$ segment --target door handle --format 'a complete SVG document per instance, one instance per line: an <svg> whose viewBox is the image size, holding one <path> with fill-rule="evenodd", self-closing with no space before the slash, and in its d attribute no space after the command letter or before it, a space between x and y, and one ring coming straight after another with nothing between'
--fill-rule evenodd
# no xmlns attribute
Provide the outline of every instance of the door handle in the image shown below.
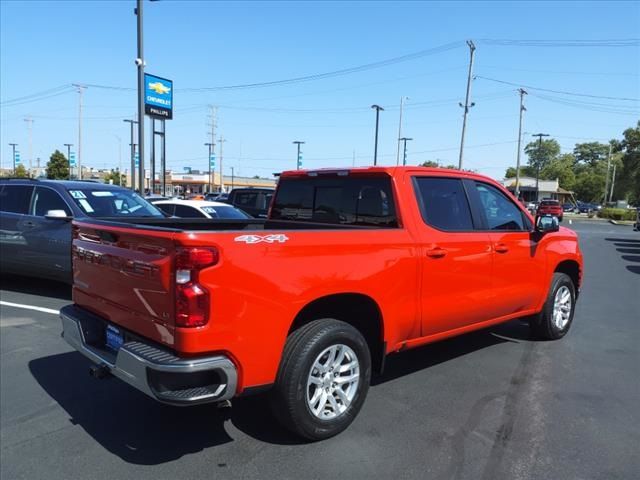
<svg viewBox="0 0 640 480"><path fill-rule="evenodd" d="M36 227L35 226L36 224L34 222L30 221L24 221L23 224L23 226L30 228Z"/></svg>
<svg viewBox="0 0 640 480"><path fill-rule="evenodd" d="M437 247L427 250L426 255L432 258L440 258L444 257L447 253L448 252L444 249L440 247Z"/></svg>
<svg viewBox="0 0 640 480"><path fill-rule="evenodd" d="M507 253L509 250L508 246L502 243L499 243L495 245L495 251L498 253Z"/></svg>

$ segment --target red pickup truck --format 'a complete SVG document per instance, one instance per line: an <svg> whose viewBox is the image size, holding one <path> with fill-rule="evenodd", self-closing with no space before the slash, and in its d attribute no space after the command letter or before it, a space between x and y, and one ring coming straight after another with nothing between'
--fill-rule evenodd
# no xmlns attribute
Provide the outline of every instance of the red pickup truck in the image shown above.
<svg viewBox="0 0 640 480"><path fill-rule="evenodd" d="M216 402L251 393L266 392L281 423L304 438L318 440L337 434L352 422L365 400L372 372L382 371L386 355L521 317L528 317L534 336L553 340L565 336L572 322L583 270L577 236L551 216L534 218L499 184L484 176L452 170L412 167L339 169L282 173L266 220L131 219L127 222L86 220L73 222L73 303L61 311L64 339L93 362L90 372L97 377L114 375L157 400L174 406Z"/></svg>

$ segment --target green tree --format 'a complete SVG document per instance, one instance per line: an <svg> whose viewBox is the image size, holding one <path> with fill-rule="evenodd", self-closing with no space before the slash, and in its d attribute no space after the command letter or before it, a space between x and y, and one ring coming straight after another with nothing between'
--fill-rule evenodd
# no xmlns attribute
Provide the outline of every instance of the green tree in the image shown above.
<svg viewBox="0 0 640 480"><path fill-rule="evenodd" d="M520 166L520 177L536 177L536 171L534 167L528 166ZM508 167L505 173L505 178L516 178L516 167Z"/></svg>
<svg viewBox="0 0 640 480"><path fill-rule="evenodd" d="M126 185L126 175L122 174L118 169L112 169L108 174L104 176L105 183L111 183L115 185Z"/></svg>
<svg viewBox="0 0 640 480"><path fill-rule="evenodd" d="M592 169L586 169L577 174L575 179L574 190L577 198L583 201L590 202L598 202L602 201L605 187L605 177Z"/></svg>
<svg viewBox="0 0 640 480"><path fill-rule="evenodd" d="M428 160L419 165L421 166L426 167L439 167L439 165L437 161Z"/></svg>
<svg viewBox="0 0 640 480"><path fill-rule="evenodd" d="M55 150L55 152L51 156L46 168L46 177L49 179L69 179L69 166L67 158L59 150Z"/></svg>
<svg viewBox="0 0 640 480"><path fill-rule="evenodd" d="M607 159L609 149L609 145L598 142L588 142L586 143L580 143L575 145L574 151L575 159L577 163L589 165L595 167L600 162Z"/></svg>
<svg viewBox="0 0 640 480"><path fill-rule="evenodd" d="M14 174L13 176L19 178L28 178L29 174L23 164L19 164L15 169Z"/></svg>
<svg viewBox="0 0 640 480"><path fill-rule="evenodd" d="M559 186L567 190L571 190L575 187L576 177L574 172L575 158L573 154L563 154L551 161L540 171L540 178L550 180L559 179Z"/></svg>
<svg viewBox="0 0 640 480"><path fill-rule="evenodd" d="M635 127L626 129L623 133L624 140L617 142L613 142L614 151L621 153L621 165L617 165L614 189L614 199L627 199L631 204L636 205L640 204L640 120Z"/></svg>
<svg viewBox="0 0 640 480"><path fill-rule="evenodd" d="M538 169L542 170L548 163L557 158L560 153L560 144L554 139L550 139L540 142L536 140L526 145L524 150L528 157L528 164L536 170Z"/></svg>

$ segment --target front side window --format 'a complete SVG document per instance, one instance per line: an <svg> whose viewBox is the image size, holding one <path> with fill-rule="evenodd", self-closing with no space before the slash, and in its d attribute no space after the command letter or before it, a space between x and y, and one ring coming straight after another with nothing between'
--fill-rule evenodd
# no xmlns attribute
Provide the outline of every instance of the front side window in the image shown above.
<svg viewBox="0 0 640 480"><path fill-rule="evenodd" d="M476 182L476 186L481 204L481 210L484 214L489 230L525 230L524 219L522 213L513 202L508 199L504 194L494 187L486 184Z"/></svg>
<svg viewBox="0 0 640 480"><path fill-rule="evenodd" d="M271 219L276 220L304 221L331 224L364 226L397 227L398 223L392 194L391 179L385 176L367 177L332 177L282 178L271 210Z"/></svg>
<svg viewBox="0 0 640 480"><path fill-rule="evenodd" d="M469 231L474 229L473 221L465 191L461 180L456 178L432 177L422 177L414 179L420 201L423 220L429 225L440 230L449 231Z"/></svg>
<svg viewBox="0 0 640 480"><path fill-rule="evenodd" d="M63 210L67 216L71 216L71 212L68 206L59 194L55 191L49 188L41 187L37 187L35 191L31 208L31 215L43 217L51 210Z"/></svg>
<svg viewBox="0 0 640 480"><path fill-rule="evenodd" d="M22 214L27 214L29 210L29 207L33 190L33 186L25 185L4 185L0 192L0 211Z"/></svg>
<svg viewBox="0 0 640 480"><path fill-rule="evenodd" d="M105 189L98 186L92 187L87 186L82 188L75 188L69 189L69 194L73 201L87 216L94 217L164 217L160 210L135 193L124 189Z"/></svg>

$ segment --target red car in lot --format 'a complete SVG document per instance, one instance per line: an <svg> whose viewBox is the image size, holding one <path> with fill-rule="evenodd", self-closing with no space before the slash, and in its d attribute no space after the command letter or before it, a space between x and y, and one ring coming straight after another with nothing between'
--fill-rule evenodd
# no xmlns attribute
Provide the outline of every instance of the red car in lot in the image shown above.
<svg viewBox="0 0 640 480"><path fill-rule="evenodd" d="M538 207L537 212L538 216L546 215L550 215L557 216L561 222L563 218L563 209L559 202L560 201L547 199L541 201Z"/></svg>

